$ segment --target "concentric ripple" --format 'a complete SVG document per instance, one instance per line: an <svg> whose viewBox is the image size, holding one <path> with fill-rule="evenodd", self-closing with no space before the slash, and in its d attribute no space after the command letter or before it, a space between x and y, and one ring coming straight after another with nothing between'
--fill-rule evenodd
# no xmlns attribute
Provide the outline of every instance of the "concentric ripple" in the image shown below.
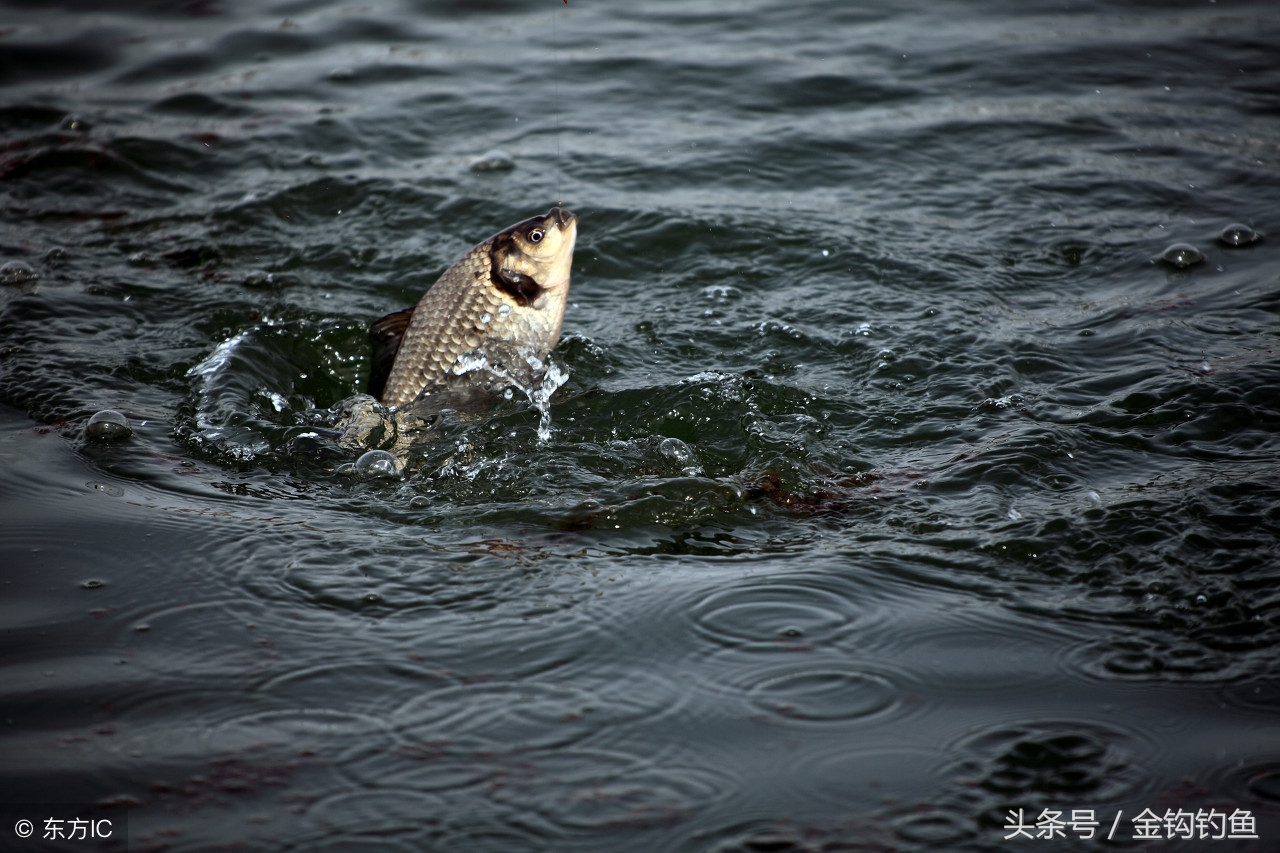
<svg viewBox="0 0 1280 853"><path fill-rule="evenodd" d="M762 722L798 724L807 727L837 731L850 722L871 719L888 713L901 714L908 689L898 674L881 671L879 659L859 660L839 650L806 649L800 650L779 646L763 650L753 647L726 648L705 658L703 665L709 676L705 685L722 699L741 702L743 714ZM920 703L912 703L912 710L920 709Z"/></svg>
<svg viewBox="0 0 1280 853"><path fill-rule="evenodd" d="M389 748L393 740L390 732L384 722L376 717L333 709L293 708L263 711L228 719L210 731L210 738L224 749L243 749L267 743L290 745L324 754L332 760L338 755L379 745L384 749Z"/></svg>
<svg viewBox="0 0 1280 853"><path fill-rule="evenodd" d="M865 614L858 605L831 589L823 588L821 579L798 579L792 582L757 581L714 592L695 604L691 610L695 630L702 636L727 646L759 646L811 644L835 640L848 631Z"/></svg>
<svg viewBox="0 0 1280 853"><path fill-rule="evenodd" d="M447 815L446 801L437 796L412 790L378 789L340 793L315 801L308 809L308 816L312 822L326 827L328 835L356 839L363 835L390 838L419 835L426 830L443 822Z"/></svg>
<svg viewBox="0 0 1280 853"><path fill-rule="evenodd" d="M1080 646L1068 659L1072 666L1097 678L1145 681L1215 681L1245 672L1254 664L1249 657L1215 650L1178 637L1132 632L1125 635L1115 635Z"/></svg>
<svg viewBox="0 0 1280 853"><path fill-rule="evenodd" d="M852 670L810 669L771 676L761 681L752 692L752 701L761 708L785 718L813 722L843 721L871 716L891 708L900 693L887 679L877 675Z"/></svg>
<svg viewBox="0 0 1280 853"><path fill-rule="evenodd" d="M940 750L903 744L886 747L872 737L861 743L858 738L846 736L824 748L809 750L782 770L784 784L797 787L808 801L834 805L846 810L877 803L884 798L912 797L922 793L922 785L933 776L946 754Z"/></svg>
<svg viewBox="0 0 1280 853"><path fill-rule="evenodd" d="M686 820L693 814L729 796L735 786L730 777L705 766L692 766L600 751L572 750L532 756L516 768L492 794L493 799L572 830L648 829Z"/></svg>
<svg viewBox="0 0 1280 853"><path fill-rule="evenodd" d="M401 736L412 741L435 742L447 741L452 748L473 751L506 751L566 746L587 736L600 724L595 715L597 698L583 688L538 682L495 682L463 685L436 690L405 704L392 715Z"/></svg>

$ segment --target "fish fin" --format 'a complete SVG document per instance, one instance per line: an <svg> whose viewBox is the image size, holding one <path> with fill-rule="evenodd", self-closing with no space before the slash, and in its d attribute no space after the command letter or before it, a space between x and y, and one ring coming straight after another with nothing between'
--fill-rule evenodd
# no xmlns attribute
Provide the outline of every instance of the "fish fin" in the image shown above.
<svg viewBox="0 0 1280 853"><path fill-rule="evenodd" d="M415 308L411 307L385 316L370 324L369 333L371 348L371 371L368 386L368 393L380 401L405 333L412 319Z"/></svg>

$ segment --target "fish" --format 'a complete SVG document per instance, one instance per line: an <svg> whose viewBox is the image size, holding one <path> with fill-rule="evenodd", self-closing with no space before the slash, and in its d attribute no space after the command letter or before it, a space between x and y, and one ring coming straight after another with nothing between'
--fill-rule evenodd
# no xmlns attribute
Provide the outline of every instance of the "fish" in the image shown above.
<svg viewBox="0 0 1280 853"><path fill-rule="evenodd" d="M372 354L368 393L388 407L425 412L472 410L484 405L488 398L514 385L528 390L541 378L549 355L560 339L579 219L564 207L554 207L546 214L519 222L480 242L446 270L414 307L386 315L371 324L369 331Z"/></svg>

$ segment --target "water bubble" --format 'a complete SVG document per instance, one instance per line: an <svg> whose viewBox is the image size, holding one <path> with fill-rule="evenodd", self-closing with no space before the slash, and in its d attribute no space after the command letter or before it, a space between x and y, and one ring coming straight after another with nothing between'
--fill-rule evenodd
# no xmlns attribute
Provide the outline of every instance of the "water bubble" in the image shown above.
<svg viewBox="0 0 1280 853"><path fill-rule="evenodd" d="M693 476L701 473L701 468L692 449L684 442L675 438L664 438L659 445L659 450L664 458L680 466L683 473Z"/></svg>
<svg viewBox="0 0 1280 853"><path fill-rule="evenodd" d="M402 464L398 458L386 450L372 450L365 453L358 458L354 466L356 475L362 479L373 479L384 478L397 479L401 476Z"/></svg>
<svg viewBox="0 0 1280 853"><path fill-rule="evenodd" d="M328 76L330 80L340 82L352 80L356 76L354 69L344 66L335 68L329 72Z"/></svg>
<svg viewBox="0 0 1280 853"><path fill-rule="evenodd" d="M35 269L24 261L9 261L0 266L0 284L21 284L37 279L38 275Z"/></svg>
<svg viewBox="0 0 1280 853"><path fill-rule="evenodd" d="M474 172L496 172L513 170L516 164L510 156L499 150L493 150L472 159L467 167Z"/></svg>
<svg viewBox="0 0 1280 853"><path fill-rule="evenodd" d="M506 304L502 304L498 310L499 315L504 317L510 314L512 309L510 305Z"/></svg>
<svg viewBox="0 0 1280 853"><path fill-rule="evenodd" d="M1017 406L1022 399L1017 395L1010 395L998 398L986 398L978 405L982 408L996 410L1002 410Z"/></svg>
<svg viewBox="0 0 1280 853"><path fill-rule="evenodd" d="M1186 243L1176 243L1167 247L1161 254L1160 259L1166 263L1180 269L1184 269L1204 261L1204 254L1194 246Z"/></svg>
<svg viewBox="0 0 1280 853"><path fill-rule="evenodd" d="M120 412L113 410L102 410L91 416L86 425L85 430L86 437L95 441L115 441L125 439L132 435L132 431L125 416Z"/></svg>
<svg viewBox="0 0 1280 853"><path fill-rule="evenodd" d="M1228 246L1238 247L1251 244L1259 240L1261 235L1248 225L1237 223L1231 223L1224 227L1220 232L1218 236L1219 241Z"/></svg>
<svg viewBox="0 0 1280 853"><path fill-rule="evenodd" d="M77 115L69 115L64 118L60 124L60 129L82 132L87 132L93 127L90 123L82 117Z"/></svg>
<svg viewBox="0 0 1280 853"><path fill-rule="evenodd" d="M242 281L242 285L248 287L272 287L275 283L275 277L273 273L260 270L252 270L246 274Z"/></svg>
<svg viewBox="0 0 1280 853"><path fill-rule="evenodd" d="M660 444L659 449L663 456L668 459L675 462L685 464L692 462L694 458L692 451L685 442L674 438L665 438Z"/></svg>
<svg viewBox="0 0 1280 853"><path fill-rule="evenodd" d="M88 579L82 582L81 586L83 589L90 590L99 589L105 586L105 582L98 579Z"/></svg>
<svg viewBox="0 0 1280 853"><path fill-rule="evenodd" d="M1074 266L1079 265L1087 250L1087 247L1080 245L1066 245L1061 247L1060 252L1062 257L1069 265Z"/></svg>
<svg viewBox="0 0 1280 853"><path fill-rule="evenodd" d="M509 400L513 398L514 393L512 388L508 387L504 391L503 395L505 399Z"/></svg>
<svg viewBox="0 0 1280 853"><path fill-rule="evenodd" d="M740 298L741 292L738 288L727 285L714 285L703 288L702 293L704 296L720 302L726 302L735 299Z"/></svg>
<svg viewBox="0 0 1280 853"><path fill-rule="evenodd" d="M480 320L481 324L488 324L492 319L491 313L486 312L481 315Z"/></svg>

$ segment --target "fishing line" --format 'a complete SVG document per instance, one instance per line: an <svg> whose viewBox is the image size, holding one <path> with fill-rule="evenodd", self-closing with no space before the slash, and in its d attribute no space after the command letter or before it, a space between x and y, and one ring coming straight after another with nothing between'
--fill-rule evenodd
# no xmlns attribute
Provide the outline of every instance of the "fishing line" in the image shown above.
<svg viewBox="0 0 1280 853"><path fill-rule="evenodd" d="M553 49L553 112L555 128L556 153L555 158L557 174L557 207L563 207L563 197L562 192L563 172L560 141L561 131L559 113L560 115L560 102L558 92L558 80L560 68L557 23L559 9L554 9L553 14L553 37L552 41ZM563 2L567 6L567 0Z"/></svg>

